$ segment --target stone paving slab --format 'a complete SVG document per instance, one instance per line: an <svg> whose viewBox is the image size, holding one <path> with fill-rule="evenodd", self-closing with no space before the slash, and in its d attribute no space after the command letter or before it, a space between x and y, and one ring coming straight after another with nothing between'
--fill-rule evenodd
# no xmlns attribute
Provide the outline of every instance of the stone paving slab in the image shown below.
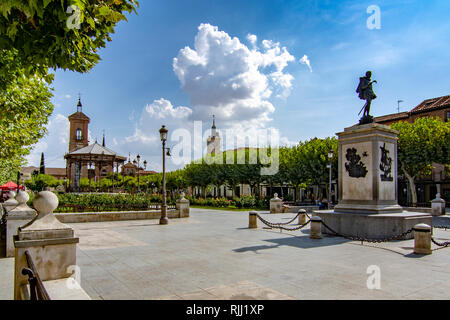
<svg viewBox="0 0 450 320"><path fill-rule="evenodd" d="M433 244L433 255L412 255L413 240L397 241L376 244L351 241L337 237L327 236L320 240L310 239L308 227L299 231L292 232L264 229L262 223L258 220L258 229L248 229L248 213L199 209L191 209L191 217L184 219L170 220L169 225L163 226L152 220L82 223L70 224L80 238L76 261L81 269L81 286L94 299L161 299L165 300L186 299L245 299L406 299L450 299L450 248L440 249ZM0 259L0 299L11 299L13 288L13 259ZM381 286L380 290L367 288L367 268L371 265L379 266L381 273ZM296 215L291 213L273 215L261 213L265 219L274 222L285 222ZM450 240L450 230L435 229L434 237L440 241Z"/></svg>

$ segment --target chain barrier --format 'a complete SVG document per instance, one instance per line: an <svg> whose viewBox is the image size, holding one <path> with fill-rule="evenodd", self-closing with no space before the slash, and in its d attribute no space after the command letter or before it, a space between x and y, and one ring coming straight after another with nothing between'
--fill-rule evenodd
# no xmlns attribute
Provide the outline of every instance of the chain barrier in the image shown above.
<svg viewBox="0 0 450 320"><path fill-rule="evenodd" d="M374 239L370 239L362 237L357 236L353 236L341 234L337 232L331 228L323 221L321 221L322 224L333 233L337 236L343 237L350 240L355 241L374 243L388 242L390 241L403 239L405 236L413 231L413 228L410 229L406 231L401 234L385 238Z"/></svg>
<svg viewBox="0 0 450 320"><path fill-rule="evenodd" d="M294 218L287 222L281 223L275 223L267 221L258 214L256 214L259 220L266 225L271 228L283 230L288 231L296 231L301 229L307 225L311 222L311 217L306 213L298 213ZM397 240L401 240L415 229L412 228L400 234L386 238L370 239L363 237L355 236L340 234L330 227L322 220L321 223L336 236L339 236L348 239L352 241L357 241L373 243L379 243L392 241ZM284 227L297 219L300 214L305 214L309 220L305 223L294 228L288 228ZM436 241L432 236L431 241L436 245L441 247L445 247L450 246L450 241L444 242L440 242ZM434 226L434 228L446 229L450 229L450 226Z"/></svg>
<svg viewBox="0 0 450 320"><path fill-rule="evenodd" d="M310 223L310 220L309 220L305 223L294 228L287 228L283 226L293 222L301 213L298 213L296 216L287 223L273 223L268 221L263 218L258 214L257 215L258 219L263 223L269 227L272 228L288 231L294 231L302 229L304 227Z"/></svg>
<svg viewBox="0 0 450 320"><path fill-rule="evenodd" d="M450 241L442 242L442 243L437 241L432 237L431 236L431 241L436 245L442 247L446 247L450 245Z"/></svg>

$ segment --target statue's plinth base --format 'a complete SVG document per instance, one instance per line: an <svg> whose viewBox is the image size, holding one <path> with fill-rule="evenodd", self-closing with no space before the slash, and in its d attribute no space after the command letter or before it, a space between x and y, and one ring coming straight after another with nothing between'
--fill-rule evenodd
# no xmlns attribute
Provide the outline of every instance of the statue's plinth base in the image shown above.
<svg viewBox="0 0 450 320"><path fill-rule="evenodd" d="M412 212L404 211L400 213L389 213L369 214L362 212L347 213L341 212L336 212L333 210L322 210L320 211L314 211L314 215L321 217L324 223L337 232L344 235L362 237L369 239L380 239L387 238L402 234L412 228L417 224L422 223L432 226L432 216L428 214L417 212ZM334 234L328 229L322 224L322 233L329 234ZM404 237L403 240L409 239L413 239L413 231Z"/></svg>
<svg viewBox="0 0 450 320"><path fill-rule="evenodd" d="M366 116L361 117L359 121L359 125L367 124L375 122L374 121L374 117L370 115L366 115Z"/></svg>

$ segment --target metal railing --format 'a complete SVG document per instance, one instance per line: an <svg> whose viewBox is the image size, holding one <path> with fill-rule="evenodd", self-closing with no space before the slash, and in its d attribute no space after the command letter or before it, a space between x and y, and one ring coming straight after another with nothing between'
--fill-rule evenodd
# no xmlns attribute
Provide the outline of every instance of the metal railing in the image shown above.
<svg viewBox="0 0 450 320"><path fill-rule="evenodd" d="M28 276L28 280L30 288L30 300L51 300L40 278L35 265L29 252L25 250L25 255L28 267L22 269L22 275Z"/></svg>

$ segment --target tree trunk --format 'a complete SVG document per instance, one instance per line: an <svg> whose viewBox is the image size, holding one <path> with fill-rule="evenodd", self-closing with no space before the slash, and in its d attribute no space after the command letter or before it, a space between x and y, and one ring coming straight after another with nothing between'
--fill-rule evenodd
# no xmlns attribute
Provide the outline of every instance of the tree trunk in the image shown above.
<svg viewBox="0 0 450 320"><path fill-rule="evenodd" d="M417 195L415 186L414 177L409 175L403 168L402 170L406 177L409 183L410 190L411 194L411 200L414 207L417 203Z"/></svg>

